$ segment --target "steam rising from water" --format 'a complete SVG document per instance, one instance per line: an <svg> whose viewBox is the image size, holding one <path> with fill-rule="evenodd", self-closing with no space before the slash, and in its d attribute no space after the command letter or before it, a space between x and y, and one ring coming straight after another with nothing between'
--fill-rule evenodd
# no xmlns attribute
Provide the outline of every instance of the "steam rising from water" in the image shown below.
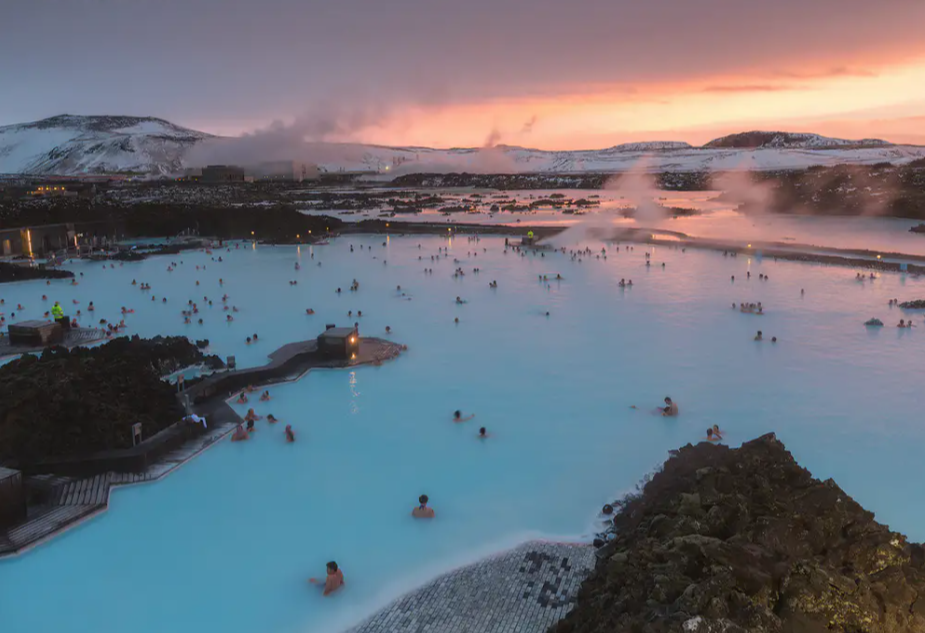
<svg viewBox="0 0 925 633"><path fill-rule="evenodd" d="M349 144L332 144L328 142L333 138L348 137L363 130L382 125L390 115L389 109L362 103L352 106L335 106L329 103L324 103L312 108L289 124L279 121L240 136L210 139L193 147L185 160L189 166L201 166L209 164L231 164L246 165L264 161L291 160L313 163L320 163L345 157L359 159L363 156L360 146Z"/></svg>
<svg viewBox="0 0 925 633"><path fill-rule="evenodd" d="M644 155L629 171L611 177L604 185L603 190L617 194L627 202L627 206L632 210L632 216L639 227L656 228L668 215L667 209L656 201L659 195L653 175L648 171L649 157ZM596 210L581 217L579 221L564 231L545 241L558 248L590 239L613 239L617 234L615 220L623 214L617 210Z"/></svg>

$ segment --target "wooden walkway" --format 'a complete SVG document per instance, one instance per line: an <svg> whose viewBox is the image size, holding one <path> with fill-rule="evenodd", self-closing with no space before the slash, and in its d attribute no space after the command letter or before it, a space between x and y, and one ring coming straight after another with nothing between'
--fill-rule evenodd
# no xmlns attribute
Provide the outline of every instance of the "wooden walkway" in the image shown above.
<svg viewBox="0 0 925 633"><path fill-rule="evenodd" d="M30 507L26 522L4 532L0 530L0 558L20 554L104 511L108 508L111 491L115 487L157 481L196 456L232 432L237 422L228 419L212 426L206 434L170 453L156 464L142 473L123 473L109 472L86 478L74 478L51 475L39 475L26 478L29 488L45 490L49 499L47 503Z"/></svg>
<svg viewBox="0 0 925 633"><path fill-rule="evenodd" d="M0 530L0 558L21 554L59 534L106 510L112 489L116 487L157 481L201 453L232 432L237 425L244 422L226 401L233 393L223 391L192 407L195 413L208 419L209 427L207 432L166 455L142 473L126 473L108 472L85 478L76 478L45 474L26 477L25 482L31 491L44 491L47 502L29 508L26 522L6 531ZM265 383L259 379L261 369L279 367L295 357L314 349L314 340L285 345L270 355L270 362L262 368L248 368L221 374L196 385L180 395L188 394L195 402L195 394L212 382L221 380L231 374L255 377L253 384L271 384L298 380L313 367L343 367L343 363L313 360L306 366L292 366L292 372L272 379L272 383ZM399 354L402 347L383 339L361 339L359 359L348 364L378 364Z"/></svg>

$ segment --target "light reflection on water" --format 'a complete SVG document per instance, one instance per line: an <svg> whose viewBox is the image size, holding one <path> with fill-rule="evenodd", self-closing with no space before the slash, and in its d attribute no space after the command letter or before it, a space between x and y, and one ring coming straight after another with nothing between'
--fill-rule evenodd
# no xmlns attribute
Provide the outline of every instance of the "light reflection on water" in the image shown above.
<svg viewBox="0 0 925 633"><path fill-rule="evenodd" d="M733 445L774 430L801 463L821 478L832 477L882 521L918 540L925 538L925 504L916 482L925 480L919 382L925 331L922 315L888 308L887 300L925 298L923 281L894 273L858 283L852 270L657 246L607 247L607 260L597 258L600 242L579 262L564 255L502 255L503 239L421 237L345 237L301 253L301 271L294 271L297 247L246 246L224 253L221 265L202 253L153 259L105 270L94 264L74 266L86 273L79 286L30 282L0 287L7 304L24 303L30 319L42 310L41 293L69 307L73 298L96 303L95 317L115 318L122 304L137 310L126 318L132 334L181 334L210 339L215 353L236 355L240 366L262 364L268 353L288 342L314 337L329 323L348 324L347 311L362 310L360 334L383 336L386 324L410 351L382 367L312 372L300 381L271 387L272 402L251 405L282 420L275 428L261 422L251 443L222 443L159 483L116 491L110 512L21 558L0 563L0 627L3 631L122 632L128 620L134 633L212 629L232 633L330 630L465 558L537 534L588 537L597 507L633 485L674 447L699 440L708 426L719 423ZM349 588L334 600L324 601L303 582L334 558L344 568ZM429 493L439 518L431 524L415 523L407 516L419 493ZM681 417L667 421L648 412L668 394L681 404ZM200 302L204 325L183 325L179 311L189 298ZM741 315L730 303L762 301L765 316ZM224 291L241 310L230 325L218 305ZM454 409L477 413L471 424L449 422ZM281 437L284 424L292 424L300 440L287 446ZM912 314L918 329L898 330L895 322ZM149 294L129 285L133 277L153 284ZM864 328L863 321L880 316L887 328ZM430 262L439 247L449 247L453 256ZM778 344L751 340L758 328ZM476 440L478 426L489 427L490 441ZM164 271L170 259L185 260L173 274ZM261 343L247 347L243 339L256 331ZM170 586L170 600L138 599L162 594ZM616 286L621 278L634 279L631 290ZM362 290L346 291L354 277ZM537 279L559 273L563 281Z"/></svg>

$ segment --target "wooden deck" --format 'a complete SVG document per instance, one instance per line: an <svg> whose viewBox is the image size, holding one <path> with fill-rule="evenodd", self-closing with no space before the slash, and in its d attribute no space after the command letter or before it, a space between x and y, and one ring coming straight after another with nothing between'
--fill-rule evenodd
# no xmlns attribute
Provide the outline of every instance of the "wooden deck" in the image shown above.
<svg viewBox="0 0 925 633"><path fill-rule="evenodd" d="M46 491L47 502L29 508L26 522L5 531L0 528L0 558L21 554L108 509L110 495L113 488L157 481L192 459L231 433L244 420L226 403L231 393L219 393L193 406L194 412L210 420L207 432L166 455L142 473L126 473L108 472L85 478L76 478L47 474L26 477L25 483L30 489ZM254 375L254 384L274 384L298 380L313 368L332 368L345 366L342 361L321 362L313 361L307 366L293 366L292 372L266 383L259 379L259 370L280 366L297 356L313 349L314 341L287 344L271 354L269 363L262 368L248 368L226 373ZM400 345L379 339L361 339L360 357L346 365L377 364L397 356L401 349ZM201 383L186 391L193 395L207 383Z"/></svg>
<svg viewBox="0 0 925 633"><path fill-rule="evenodd" d="M31 487L46 489L50 500L46 504L30 507L26 522L7 531L0 531L0 558L20 554L104 511L108 508L111 491L116 487L157 481L202 452L233 431L237 421L227 419L211 427L207 434L170 453L163 459L143 473L120 473L110 472L83 479L43 475L26 478Z"/></svg>

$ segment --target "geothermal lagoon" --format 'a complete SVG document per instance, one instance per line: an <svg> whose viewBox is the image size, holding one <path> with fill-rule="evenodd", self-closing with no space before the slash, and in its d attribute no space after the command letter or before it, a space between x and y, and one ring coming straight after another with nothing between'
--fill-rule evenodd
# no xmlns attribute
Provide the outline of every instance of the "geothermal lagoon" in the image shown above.
<svg viewBox="0 0 925 633"><path fill-rule="evenodd" d="M261 422L249 443L221 442L160 482L113 490L109 511L23 555L0 562L0 627L6 632L181 633L203 631L284 633L345 630L400 595L447 570L533 538L588 543L600 528L600 506L630 491L678 446L704 439L705 429L717 423L731 446L772 431L817 478L831 478L881 521L919 541L925 538L925 507L914 483L925 480L919 377L925 344L923 314L888 306L889 300L925 298L924 280L897 272L859 280L850 268L780 261L754 253L725 258L722 252L586 240L577 231L550 240L565 251L521 252L505 247L504 237L457 236L451 229L445 236L342 236L320 246L270 246L246 242L110 267L88 262L70 263L80 283L33 281L0 287L6 310L23 303L15 320L39 318L55 299L72 313L93 301L97 311L80 316L81 325L125 317L129 335L171 334L209 340L211 353L236 356L238 366L259 366L282 344L316 337L328 323L359 326L360 334L391 339L409 347L398 359L377 367L313 371L296 382L269 387L273 400L246 405L294 426L300 440L287 446L280 429ZM332 559L339 563L348 585L331 600L306 583ZM408 516L420 493L428 493L437 520L417 523ZM653 411L669 395L681 406L678 418L664 418ZM180 313L189 300L198 302L203 323L185 324ZM761 301L765 315L743 314L731 305ZM865 230L860 224L842 245L857 249ZM228 323L220 301L224 293L238 310ZM450 421L455 409L477 417L461 425ZM899 318L914 320L913 329L896 329ZM151 291L140 291L131 280L150 283ZM882 235L906 236L881 224ZM877 316L885 328L862 325ZM476 438L482 425L491 437Z"/></svg>

